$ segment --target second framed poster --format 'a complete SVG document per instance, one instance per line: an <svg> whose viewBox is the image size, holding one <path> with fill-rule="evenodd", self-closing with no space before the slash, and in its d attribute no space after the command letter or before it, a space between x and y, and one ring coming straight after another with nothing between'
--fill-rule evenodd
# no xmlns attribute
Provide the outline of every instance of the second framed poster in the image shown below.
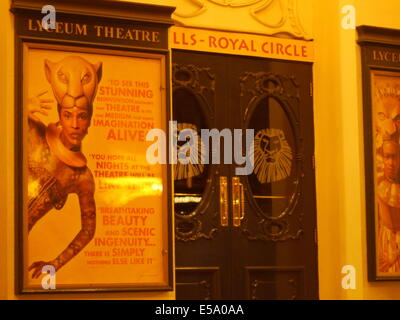
<svg viewBox="0 0 400 320"><path fill-rule="evenodd" d="M362 49L364 114L365 176L366 206L368 269L368 277L370 281L395 280L400 280L400 52L399 31L366 26L358 27L359 39Z"/></svg>
<svg viewBox="0 0 400 320"><path fill-rule="evenodd" d="M378 277L400 277L400 139L400 72L394 72L379 70L371 70L371 86L373 127L374 167L375 211L375 226L376 270Z"/></svg>

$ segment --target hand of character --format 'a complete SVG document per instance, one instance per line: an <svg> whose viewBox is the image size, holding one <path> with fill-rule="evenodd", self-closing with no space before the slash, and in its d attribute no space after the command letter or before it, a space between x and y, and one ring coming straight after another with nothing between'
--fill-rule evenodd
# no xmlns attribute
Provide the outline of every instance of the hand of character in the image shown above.
<svg viewBox="0 0 400 320"><path fill-rule="evenodd" d="M381 257L379 259L379 271L382 272L387 272L390 266L390 264L385 258Z"/></svg>
<svg viewBox="0 0 400 320"><path fill-rule="evenodd" d="M382 254L379 258L379 271L382 272L388 272L390 268L394 265L399 258L399 256L398 256L394 259L391 261L387 256Z"/></svg>
<svg viewBox="0 0 400 320"><path fill-rule="evenodd" d="M42 268L46 265L52 265L52 263L51 261L47 262L43 261L36 261L38 262L34 262L28 269L28 271L29 271L33 270L32 277L32 279L37 279L42 273Z"/></svg>
<svg viewBox="0 0 400 320"><path fill-rule="evenodd" d="M49 114L46 110L50 110L51 108L52 107L48 104L54 102L54 99L44 99L40 97L42 96L48 92L48 90L47 90L40 93L36 96L32 98L29 98L28 103L28 117L33 120L36 121L40 121L40 120L35 114L35 113L39 113L46 116Z"/></svg>

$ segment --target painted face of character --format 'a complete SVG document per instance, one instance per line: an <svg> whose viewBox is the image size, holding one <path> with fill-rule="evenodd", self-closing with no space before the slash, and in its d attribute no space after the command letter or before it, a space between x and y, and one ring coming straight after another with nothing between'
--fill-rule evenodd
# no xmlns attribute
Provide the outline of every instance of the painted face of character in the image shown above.
<svg viewBox="0 0 400 320"><path fill-rule="evenodd" d="M397 180L397 177L399 172L400 166L400 154L399 145L397 142L391 141L384 141L383 144L383 154L384 172L386 179L393 182Z"/></svg>
<svg viewBox="0 0 400 320"><path fill-rule="evenodd" d="M53 92L58 104L58 110L60 118L60 123L62 127L61 139L65 146L70 149L79 147L83 138L87 134L91 119L93 106L92 106L101 77L102 73L102 63L92 64L80 57L76 56L69 56L56 63L45 60L45 71L46 77L52 87Z"/></svg>
<svg viewBox="0 0 400 320"><path fill-rule="evenodd" d="M92 64L80 57L76 56L68 56L59 62L55 63L45 60L45 71L46 77L52 87L53 92L58 104L62 108L70 108L77 107L81 109L91 109L92 105L97 89L98 83L101 79L102 69L102 63Z"/></svg>
<svg viewBox="0 0 400 320"><path fill-rule="evenodd" d="M67 148L71 149L79 147L81 144L81 142L87 133L90 125L90 116L87 110L74 107L75 108L61 108L60 115L60 123L62 127L61 139L63 143Z"/></svg>
<svg viewBox="0 0 400 320"><path fill-rule="evenodd" d="M391 138L394 133L399 133L400 129L400 99L396 97L384 97L377 103L376 114L376 128L378 135L380 135L383 140Z"/></svg>

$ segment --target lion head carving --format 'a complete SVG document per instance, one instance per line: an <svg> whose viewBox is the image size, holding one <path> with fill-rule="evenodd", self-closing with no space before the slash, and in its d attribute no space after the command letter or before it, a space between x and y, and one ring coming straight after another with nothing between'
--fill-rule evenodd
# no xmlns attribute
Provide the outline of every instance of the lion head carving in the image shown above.
<svg viewBox="0 0 400 320"><path fill-rule="evenodd" d="M255 162L254 171L259 182L263 184L284 180L291 174L292 167L293 153L291 148L285 137L284 131L280 129L268 128L258 131L254 139L254 158Z"/></svg>
<svg viewBox="0 0 400 320"><path fill-rule="evenodd" d="M46 59L44 63L46 77L52 88L55 97L58 103L58 109L60 113L61 108L74 108L87 109L91 116L92 112L92 104L94 100L99 82L100 82L102 74L102 61L95 64L88 63L88 61L78 56L69 56L55 63Z"/></svg>

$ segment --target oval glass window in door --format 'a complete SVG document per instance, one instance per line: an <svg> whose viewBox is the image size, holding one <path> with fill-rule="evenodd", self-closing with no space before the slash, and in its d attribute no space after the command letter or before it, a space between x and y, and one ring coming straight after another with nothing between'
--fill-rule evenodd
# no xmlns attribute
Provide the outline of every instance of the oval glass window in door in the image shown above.
<svg viewBox="0 0 400 320"><path fill-rule="evenodd" d="M174 188L175 194L174 198L175 206L175 213L179 216L187 216L192 215L202 200L207 184L209 166L202 163L200 130L207 127L203 111L200 102L194 93L185 88L179 88L173 91L173 120L177 121L177 134L187 129L195 130L198 136L198 144L191 149L199 153L190 154L189 150L186 155L192 158L197 157L197 163L191 163L183 164L178 161L174 166ZM180 149L189 141L189 137L186 141L178 141L177 149L179 154ZM191 230L192 228L187 225L182 225L182 232L185 233L185 229Z"/></svg>
<svg viewBox="0 0 400 320"><path fill-rule="evenodd" d="M295 134L291 120L282 104L275 97L265 97L260 99L254 108L249 120L248 127L254 129L254 171L248 178L252 196L263 215L271 219L280 219L287 213L288 209L293 203L297 192L298 180L296 157L297 152L296 145Z"/></svg>

